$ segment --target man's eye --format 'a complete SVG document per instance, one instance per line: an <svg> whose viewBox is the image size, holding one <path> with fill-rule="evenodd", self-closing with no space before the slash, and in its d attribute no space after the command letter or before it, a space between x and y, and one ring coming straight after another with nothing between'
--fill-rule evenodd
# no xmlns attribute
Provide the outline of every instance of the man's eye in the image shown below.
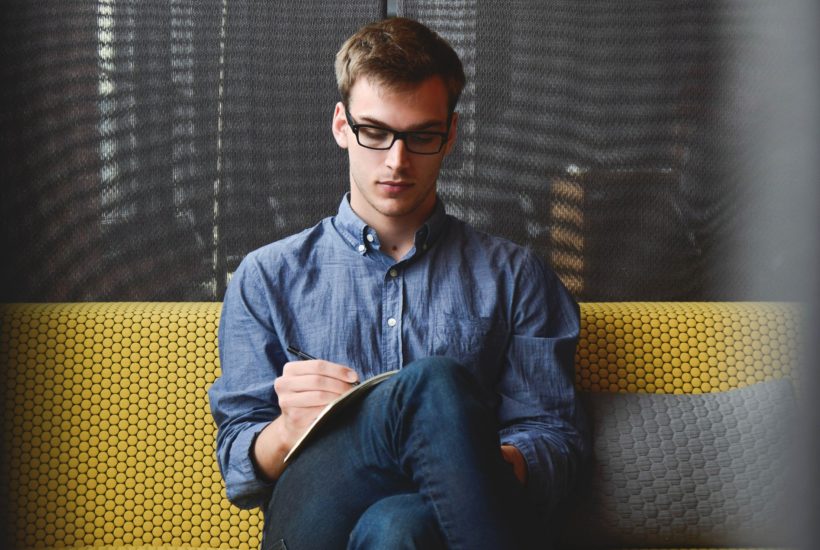
<svg viewBox="0 0 820 550"><path fill-rule="evenodd" d="M424 145L422 144L429 144L435 141L439 137L432 134L410 134L409 137L414 144Z"/></svg>
<svg viewBox="0 0 820 550"><path fill-rule="evenodd" d="M369 140L385 140L389 138L390 132L386 130L378 128L362 127L358 130L361 135Z"/></svg>

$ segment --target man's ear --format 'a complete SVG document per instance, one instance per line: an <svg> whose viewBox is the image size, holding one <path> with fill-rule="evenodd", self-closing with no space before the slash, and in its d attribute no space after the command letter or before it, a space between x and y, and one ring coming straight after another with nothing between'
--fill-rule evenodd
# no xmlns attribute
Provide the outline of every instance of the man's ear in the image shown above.
<svg viewBox="0 0 820 550"><path fill-rule="evenodd" d="M447 141L444 148L444 154L445 156L449 154L455 146L457 135L458 119L459 117L457 112L455 112L450 116L452 116Z"/></svg>
<svg viewBox="0 0 820 550"><path fill-rule="evenodd" d="M342 102L338 102L336 105L332 121L332 131L334 138L339 146L344 149L348 149L348 134L346 130L348 125L345 114L345 108Z"/></svg>

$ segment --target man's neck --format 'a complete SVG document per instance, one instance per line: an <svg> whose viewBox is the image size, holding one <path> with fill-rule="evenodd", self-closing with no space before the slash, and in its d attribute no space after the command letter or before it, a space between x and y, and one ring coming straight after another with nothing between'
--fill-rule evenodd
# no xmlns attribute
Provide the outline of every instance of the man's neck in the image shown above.
<svg viewBox="0 0 820 550"><path fill-rule="evenodd" d="M411 229L404 227L397 227L389 225L381 228L373 226L378 235L381 246L381 250L395 260L398 261L406 255L414 245L416 232L418 228Z"/></svg>
<svg viewBox="0 0 820 550"><path fill-rule="evenodd" d="M423 212L418 212L411 216L387 216L376 212L372 212L365 208L358 208L351 200L351 208L363 221L375 231L378 236L382 252L388 255L398 262L403 257L414 247L416 234L433 213L435 206ZM361 212L358 210L366 210Z"/></svg>

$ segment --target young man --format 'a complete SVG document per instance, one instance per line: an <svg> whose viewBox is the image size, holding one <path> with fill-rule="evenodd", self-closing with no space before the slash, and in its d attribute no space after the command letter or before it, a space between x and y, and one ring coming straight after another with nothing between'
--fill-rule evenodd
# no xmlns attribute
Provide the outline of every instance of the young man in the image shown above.
<svg viewBox="0 0 820 550"><path fill-rule="evenodd" d="M332 135L349 156L350 192L342 199L338 214L305 231L250 253L236 271L225 297L219 335L222 376L210 390L211 406L219 429L217 451L229 498L241 507L265 506L264 548L527 548L538 510L553 511L569 489L585 446L573 386L573 360L578 330L578 307L555 276L527 249L478 232L447 214L436 192L438 169L455 144L459 116L454 110L465 81L460 60L448 44L421 24L397 17L366 26L349 38L337 55L336 71L341 97L332 118ZM284 458L322 408L357 381L394 368L401 370L328 425L285 467ZM320 359L298 360L286 351L291 344ZM535 539L541 548L550 538L545 529Z"/></svg>

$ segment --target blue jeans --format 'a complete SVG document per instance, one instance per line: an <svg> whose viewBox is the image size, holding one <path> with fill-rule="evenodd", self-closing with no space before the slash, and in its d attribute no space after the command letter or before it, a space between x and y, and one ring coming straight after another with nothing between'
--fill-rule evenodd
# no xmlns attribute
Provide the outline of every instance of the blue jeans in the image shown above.
<svg viewBox="0 0 820 550"><path fill-rule="evenodd" d="M528 549L536 514L510 466L501 457L495 417L490 404L494 400L466 369L446 358L432 358L411 363L393 377L375 387L359 402L325 426L280 476L266 510L263 549L286 548L290 550L353 548L375 548Z"/></svg>

